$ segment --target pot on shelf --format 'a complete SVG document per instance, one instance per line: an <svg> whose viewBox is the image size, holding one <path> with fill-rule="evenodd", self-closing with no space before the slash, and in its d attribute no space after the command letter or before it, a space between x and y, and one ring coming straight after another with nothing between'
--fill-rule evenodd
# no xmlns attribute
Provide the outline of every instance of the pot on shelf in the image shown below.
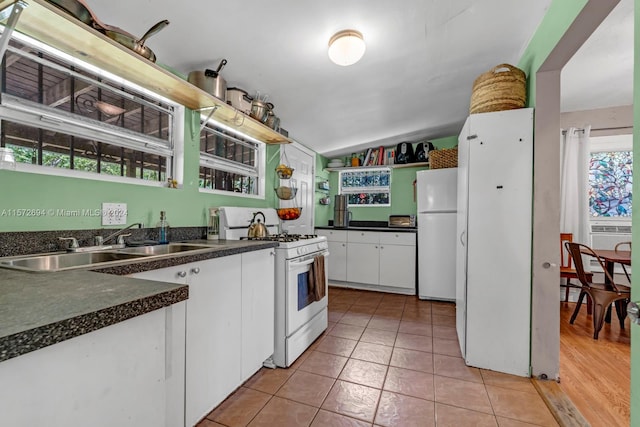
<svg viewBox="0 0 640 427"><path fill-rule="evenodd" d="M220 72L227 62L227 60L223 59L216 70L207 69L203 71L191 71L188 76L188 81L199 88L221 100L226 102L226 97L227 87L225 79L220 74Z"/></svg>

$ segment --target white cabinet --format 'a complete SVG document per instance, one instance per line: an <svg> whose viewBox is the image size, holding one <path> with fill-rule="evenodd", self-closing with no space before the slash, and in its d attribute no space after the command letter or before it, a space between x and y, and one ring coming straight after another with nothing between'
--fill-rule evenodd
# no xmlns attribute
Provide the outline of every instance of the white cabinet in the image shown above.
<svg viewBox="0 0 640 427"><path fill-rule="evenodd" d="M459 138L457 260L456 286L457 326L462 353L468 365L516 375L529 376L530 361L531 253L533 158L533 109L513 110L470 115Z"/></svg>
<svg viewBox="0 0 640 427"><path fill-rule="evenodd" d="M73 427L95 426L100 427L123 426L173 427L183 425L184 377L184 345L185 301L79 336L0 363L0 424L7 426L28 426L43 425Z"/></svg>
<svg viewBox="0 0 640 427"><path fill-rule="evenodd" d="M239 356L241 349L241 256L235 255L189 264L189 298L187 302L186 365L186 420L188 426L193 425L227 397L241 382L241 362Z"/></svg>
<svg viewBox="0 0 640 427"><path fill-rule="evenodd" d="M379 284L383 286L402 288L414 293L416 281L416 237L414 233L406 233L380 232L380 257Z"/></svg>
<svg viewBox="0 0 640 427"><path fill-rule="evenodd" d="M241 381L245 381L261 368L264 361L270 357L274 352L275 298L275 285L274 270L275 254L273 249L242 253L242 329L241 333L242 341L242 354Z"/></svg>
<svg viewBox="0 0 640 427"><path fill-rule="evenodd" d="M407 294L415 294L416 274L416 234L409 232L346 230L333 230L317 229L316 234L326 236L329 244L329 280L334 281L332 285L339 286L343 285L360 288Z"/></svg>
<svg viewBox="0 0 640 427"><path fill-rule="evenodd" d="M186 344L185 415L187 427L194 425L238 386L241 382L241 255L235 255L133 274L132 277L174 282L186 282L189 286L189 298L187 302Z"/></svg>
<svg viewBox="0 0 640 427"><path fill-rule="evenodd" d="M189 284L189 298L187 302L186 343L185 417L187 426L193 426L261 367L263 361L273 354L275 321L274 316L274 249L266 249L134 274L133 277Z"/></svg>
<svg viewBox="0 0 640 427"><path fill-rule="evenodd" d="M328 230L320 229L315 232L318 235L327 237L329 255L328 266L328 281L347 281L347 232L344 230Z"/></svg>
<svg viewBox="0 0 640 427"><path fill-rule="evenodd" d="M379 241L379 233L375 232L355 231L347 231L347 281L373 285L379 285L379 260L380 256Z"/></svg>

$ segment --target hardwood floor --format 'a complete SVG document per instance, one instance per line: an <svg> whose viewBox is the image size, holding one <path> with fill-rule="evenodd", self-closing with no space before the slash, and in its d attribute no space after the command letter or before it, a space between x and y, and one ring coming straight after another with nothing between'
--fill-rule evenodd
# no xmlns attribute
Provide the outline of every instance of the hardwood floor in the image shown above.
<svg viewBox="0 0 640 427"><path fill-rule="evenodd" d="M560 332L560 385L592 427L630 426L630 329L629 318L625 322L625 329L621 330L614 311L612 324L605 323L597 340L593 340L593 324L592 315L587 315L584 303L573 325L568 322L575 307L575 302L560 302L561 315Z"/></svg>

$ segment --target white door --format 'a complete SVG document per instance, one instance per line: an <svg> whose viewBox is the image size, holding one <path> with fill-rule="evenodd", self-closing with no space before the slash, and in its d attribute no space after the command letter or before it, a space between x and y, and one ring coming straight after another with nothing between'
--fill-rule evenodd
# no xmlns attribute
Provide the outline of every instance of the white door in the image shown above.
<svg viewBox="0 0 640 427"><path fill-rule="evenodd" d="M308 149L297 143L282 145L280 151L280 163L287 163L295 169L289 183L285 184L281 179L282 185L290 185L298 188L296 197L292 200L280 200L280 207L284 208L297 206L302 207L302 213L299 219L293 220L282 221L282 230L292 234L313 234L314 226L314 195L315 153Z"/></svg>
<svg viewBox="0 0 640 427"><path fill-rule="evenodd" d="M455 301L456 297L456 266L457 212L444 213L418 214L418 252L419 256L418 265L418 294L421 299L429 299Z"/></svg>
<svg viewBox="0 0 640 427"><path fill-rule="evenodd" d="M476 134L477 138L469 140L468 212L467 243L467 299L466 360L469 365L522 376L529 375L530 335L532 166L532 109L522 109L473 115L470 124L471 133ZM509 343L490 347L486 343Z"/></svg>
<svg viewBox="0 0 640 427"><path fill-rule="evenodd" d="M468 118L462 132L459 137L458 144L458 148L457 211L456 242L456 325L458 338L462 356L466 356L466 294L467 272L467 246L466 242L467 236L468 192L468 183L469 141L467 138L469 134L469 120Z"/></svg>

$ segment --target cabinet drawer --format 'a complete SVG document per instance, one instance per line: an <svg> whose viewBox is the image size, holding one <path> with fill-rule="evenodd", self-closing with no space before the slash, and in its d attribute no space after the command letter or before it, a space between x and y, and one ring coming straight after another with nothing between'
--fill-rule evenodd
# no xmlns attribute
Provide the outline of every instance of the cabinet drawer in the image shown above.
<svg viewBox="0 0 640 427"><path fill-rule="evenodd" d="M380 244L405 245L416 246L416 233L386 232L380 232Z"/></svg>
<svg viewBox="0 0 640 427"><path fill-rule="evenodd" d="M317 236L323 236L327 237L327 240L333 242L347 242L347 230L334 230L320 229L316 229L315 232Z"/></svg>
<svg viewBox="0 0 640 427"><path fill-rule="evenodd" d="M347 232L347 238L348 242L353 243L371 243L375 244L379 243L379 237L380 233L376 232L359 231L351 230Z"/></svg>

